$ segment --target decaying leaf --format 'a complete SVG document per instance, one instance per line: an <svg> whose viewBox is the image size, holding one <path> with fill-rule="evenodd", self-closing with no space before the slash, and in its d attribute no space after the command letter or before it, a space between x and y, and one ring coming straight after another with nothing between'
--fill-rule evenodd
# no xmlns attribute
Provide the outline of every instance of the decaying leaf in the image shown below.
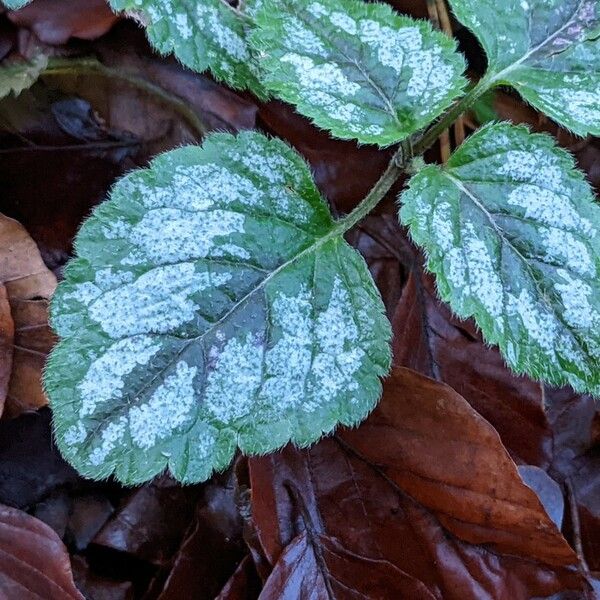
<svg viewBox="0 0 600 600"><path fill-rule="evenodd" d="M21 511L4 505L0 505L0 580L0 590L3 597L9 599L42 598L46 600L84 600L74 583L68 553L56 533L45 524Z"/></svg>
<svg viewBox="0 0 600 600"><path fill-rule="evenodd" d="M385 560L422 583L428 591L413 598L438 598L446 600L472 600L545 596L568 588L583 589L584 585L573 566L578 559L544 510L535 493L524 484L493 428L450 388L407 369L396 369L384 385L384 397L376 411L359 429L342 431L336 439L327 439L305 452L288 447L280 454L249 460L252 479L253 517L264 552L271 564L275 566L291 543L297 552L304 551L298 535L309 535L307 524L311 522L318 534L333 537L346 551L375 560ZM369 569L364 569L363 577L369 579Z"/></svg>
<svg viewBox="0 0 600 600"><path fill-rule="evenodd" d="M0 415L9 389L13 358L14 330L14 322L11 314L10 305L5 286L0 283Z"/></svg>
<svg viewBox="0 0 600 600"><path fill-rule="evenodd" d="M14 326L14 343L12 349L12 365L10 379L7 391L0 396L0 406L5 405L5 413L10 416L15 416L26 410L36 409L47 404L47 399L41 387L41 376L46 356L55 341L48 325L48 300L52 295L56 286L56 276L46 268L36 245L27 232L18 222L0 214L0 282L5 287Z"/></svg>
<svg viewBox="0 0 600 600"><path fill-rule="evenodd" d="M23 8L27 2L22 0L2 0L10 8L21 8L19 11L9 13L10 20L18 26L31 29L43 43L57 45L66 43L73 37L88 40L97 38L106 33L119 18L109 7L104 0L44 0Z"/></svg>

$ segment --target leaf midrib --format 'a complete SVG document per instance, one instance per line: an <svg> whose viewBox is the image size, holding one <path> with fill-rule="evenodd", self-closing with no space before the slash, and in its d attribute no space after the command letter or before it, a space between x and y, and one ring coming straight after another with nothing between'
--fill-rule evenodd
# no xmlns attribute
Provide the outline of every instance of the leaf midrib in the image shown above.
<svg viewBox="0 0 600 600"><path fill-rule="evenodd" d="M316 239L313 243L297 254L282 264L270 273L263 279L249 292L237 302L220 318L216 321L206 330L199 335L188 339L166 365L153 377L134 393L126 404L126 406L130 405L133 399L138 398L168 371L190 345L203 339L215 331L233 315L236 311L253 297L258 292L262 289L275 277L282 271L302 258L316 251L323 245L329 241L337 237L341 237L345 230L344 224L338 222L326 235Z"/></svg>
<svg viewBox="0 0 600 600"><path fill-rule="evenodd" d="M353 64L365 80L375 92L375 96L379 96L387 110L380 110L391 117L398 129L404 131L404 125L400 122L396 108L392 105L392 98L388 97L380 86L373 80L367 71L363 67L356 58L349 57L344 50L335 44L334 40L325 37L325 33L319 28L312 27L312 23L305 19L302 15L297 13L296 16L306 25L314 31L314 32L323 42L331 44L342 56L348 64Z"/></svg>
<svg viewBox="0 0 600 600"><path fill-rule="evenodd" d="M545 47L549 43L561 34L567 28L574 23L576 17L583 6L586 0L580 0L580 1L571 17L557 30L538 45L532 48L519 59L496 74L492 76L492 82L497 83L503 81L506 76L523 64L537 52ZM564 50L556 53L557 54L564 52Z"/></svg>
<svg viewBox="0 0 600 600"><path fill-rule="evenodd" d="M503 230L496 223L492 215L482 203L462 182L447 171L442 171L443 176L450 180L460 191L468 197L485 216L502 242L508 246L517 256L524 266L534 284L539 301L544 304L549 311L559 320L565 330L575 342L577 346L585 355L589 357L589 352L581 342L578 337L571 329L565 321L562 315L556 311L555 307L551 305L548 298L539 287L539 283L533 273L528 260L513 244L504 234ZM505 289L504 282L501 288Z"/></svg>

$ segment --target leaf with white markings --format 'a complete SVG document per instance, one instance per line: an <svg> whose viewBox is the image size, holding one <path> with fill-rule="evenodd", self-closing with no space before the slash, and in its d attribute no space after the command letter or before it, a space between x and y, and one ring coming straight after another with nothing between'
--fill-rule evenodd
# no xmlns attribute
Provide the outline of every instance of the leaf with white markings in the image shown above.
<svg viewBox="0 0 600 600"><path fill-rule="evenodd" d="M46 67L48 63L47 55L39 54L29 61L21 59L8 59L3 61L0 65L0 98L4 98L10 94L18 95L24 90L32 86Z"/></svg>
<svg viewBox="0 0 600 600"><path fill-rule="evenodd" d="M433 31L430 24L398 15L389 6L353 0L264 0L256 16L256 28L251 35L251 44L256 48L265 86L283 100L295 104L300 112L314 120L317 125L330 131L337 137L385 146L402 140L427 125L444 111L463 90L465 83L463 76L464 60L456 50L455 42L443 34Z"/></svg>
<svg viewBox="0 0 600 600"><path fill-rule="evenodd" d="M84 475L99 479L113 473L126 484L147 480L168 466L175 477L184 482L203 480L229 464L238 445L246 453L266 453L290 441L305 447L339 424L354 424L364 419L380 397L380 379L390 367L390 326L383 314L382 302L361 256L343 240L343 229L333 221L302 159L284 143L249 132L236 137L219 133L208 137L203 146L178 149L156 158L149 169L131 173L116 185L109 200L99 207L81 229L76 241L77 258L70 262L52 304L52 323L61 338L49 361L44 380L53 410L57 442L65 457Z"/></svg>
<svg viewBox="0 0 600 600"><path fill-rule="evenodd" d="M15 10L19 9L23 7L31 2L31 0L2 0L1 4L3 4L7 9L11 10Z"/></svg>
<svg viewBox="0 0 600 600"><path fill-rule="evenodd" d="M565 127L580 135L600 135L600 72L596 66L600 60L600 0L467 0L449 0L455 15L478 36L487 53L490 64L490 75L496 84L506 84L515 87L526 100Z"/></svg>
<svg viewBox="0 0 600 600"><path fill-rule="evenodd" d="M513 369L557 385L569 384L579 391L600 392L600 208L595 204L591 189L567 152L556 147L553 138L545 135L531 135L526 128L503 124L493 124L480 130L456 151L445 167L429 166L412 178L409 189L402 196L401 218L416 242L424 247L428 256L428 266L436 275L440 295L462 317L474 317L488 342L498 344L508 363Z"/></svg>
<svg viewBox="0 0 600 600"><path fill-rule="evenodd" d="M249 89L260 97L264 97L264 90L256 77L253 63L246 40L246 23L242 15L222 0L110 0L111 7L117 11L127 11L138 16L146 26L149 40L158 51L164 54L173 52L184 65L195 71L200 72L209 69L218 80L223 81L235 89Z"/></svg>

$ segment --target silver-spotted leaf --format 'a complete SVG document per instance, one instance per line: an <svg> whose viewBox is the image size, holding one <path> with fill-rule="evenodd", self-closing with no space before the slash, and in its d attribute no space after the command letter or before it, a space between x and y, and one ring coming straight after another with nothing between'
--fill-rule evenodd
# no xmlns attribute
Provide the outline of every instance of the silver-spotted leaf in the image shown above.
<svg viewBox="0 0 600 600"><path fill-rule="evenodd" d="M262 71L261 78L267 88L282 99L296 105L300 112L337 137L385 146L400 141L427 125L444 111L464 89L464 60L456 50L455 42L443 34L433 31L429 23L398 15L389 6L377 3L369 4L359 0L262 0L260 9L255 16L256 26L250 39L257 52Z"/></svg>
<svg viewBox="0 0 600 600"><path fill-rule="evenodd" d="M11 10L15 10L19 9L28 4L32 1L30 0L2 0L0 3L4 5L7 9Z"/></svg>
<svg viewBox="0 0 600 600"><path fill-rule="evenodd" d="M198 73L209 69L216 78L237 89L249 89L261 97L264 96L264 90L258 81L246 38L247 23L242 16L230 6L226 0L110 0L111 7L117 11L126 11L135 15L145 24L149 40L156 49L163 54L174 53L183 64Z"/></svg>
<svg viewBox="0 0 600 600"><path fill-rule="evenodd" d="M569 384L578 390L600 394L600 217L600 210L582 173L575 169L573 158L548 136L530 134L526 128L503 124L490 124L475 134L455 152L445 167L429 166L414 176L407 191L402 194L401 220L410 227L411 236L426 250L429 269L436 274L440 294L460 317L474 317L488 342L498 344L508 364L515 370L557 385Z"/></svg>
<svg viewBox="0 0 600 600"><path fill-rule="evenodd" d="M478 36L488 55L491 75L495 83L511 85L516 88L527 101L565 127L580 135L600 135L600 12L600 0L463 0L449 0L457 17Z"/></svg>
<svg viewBox="0 0 600 600"><path fill-rule="evenodd" d="M77 257L69 265L52 303L52 323L61 339L49 361L44 380L53 410L57 442L65 457L84 475L99 479L112 473L126 484L147 480L168 466L175 477L184 482L203 480L229 464L238 445L245 453L266 453L291 441L303 447L340 424L353 424L362 420L374 406L380 394L380 377L388 371L390 331L381 300L361 256L345 242L316 188L306 163L283 142L246 132L236 137L220 133L208 137L202 147L186 147L159 156L147 170L135 171L118 182L107 201L85 222L76 240Z"/></svg>
<svg viewBox="0 0 600 600"><path fill-rule="evenodd" d="M0 98L4 98L10 94L18 95L24 90L32 86L46 67L48 63L48 59L46 55L40 53L30 60L18 59L6 59L0 63Z"/></svg>

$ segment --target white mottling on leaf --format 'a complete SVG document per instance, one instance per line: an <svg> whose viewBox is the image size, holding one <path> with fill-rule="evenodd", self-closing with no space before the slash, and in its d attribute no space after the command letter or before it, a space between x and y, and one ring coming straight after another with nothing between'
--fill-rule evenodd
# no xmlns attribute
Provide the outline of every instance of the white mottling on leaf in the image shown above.
<svg viewBox="0 0 600 600"><path fill-rule="evenodd" d="M547 353L554 356L555 352L554 347L555 341L558 333L559 325L555 317L543 309L539 302L537 302L528 290L522 289L517 297L511 294L508 295L508 301L507 310L509 315L515 315L519 317L528 336L536 343Z"/></svg>
<svg viewBox="0 0 600 600"><path fill-rule="evenodd" d="M357 31L357 25L355 20L345 13L339 12L332 12L329 17L332 24L341 29L347 33L351 35L356 35Z"/></svg>
<svg viewBox="0 0 600 600"><path fill-rule="evenodd" d="M147 364L160 349L161 345L156 339L150 336L140 335L117 341L113 344L91 363L84 377L77 387L81 400L79 416L84 417L93 415L99 407L103 406L111 400L117 400L122 398L125 387L125 377L133 372L136 368Z"/></svg>
<svg viewBox="0 0 600 600"><path fill-rule="evenodd" d="M229 273L197 272L194 263L178 263L154 268L142 275L134 282L108 292L91 304L89 308L90 317L111 337L116 338L143 333L168 333L187 323L193 321L196 315L197 303L191 297L205 290L223 285L232 277Z"/></svg>
<svg viewBox="0 0 600 600"><path fill-rule="evenodd" d="M84 283L75 284L70 292L63 294L62 299L64 301L68 301L75 300L83 304L88 305L99 296L102 294L102 289L93 283L89 282L82 282Z"/></svg>
<svg viewBox="0 0 600 600"><path fill-rule="evenodd" d="M197 405L193 381L197 371L197 367L190 367L185 361L179 361L176 366L174 373L166 377L164 381L152 394L148 400L130 408L129 413L129 423L132 440L139 447L143 449L150 449L158 443L175 435L182 426L189 422L195 413L193 409Z"/></svg>
<svg viewBox="0 0 600 600"><path fill-rule="evenodd" d="M304 286L294 298L279 292L271 305L270 318L273 327L281 329L281 337L274 346L267 351L265 359L266 370L265 375L266 379L260 391L260 398L277 412L282 412L287 408L300 406L305 396L305 380L310 369L313 343L313 328L311 295Z"/></svg>
<svg viewBox="0 0 600 600"><path fill-rule="evenodd" d="M522 184L511 191L507 199L508 205L524 208L524 216L528 218L549 226L577 230L583 233L590 232L591 226L588 220L580 216L570 200L551 191L536 185Z"/></svg>
<svg viewBox="0 0 600 600"><path fill-rule="evenodd" d="M249 52L245 40L236 32L226 25L219 12L214 6L209 6L202 3L197 3L196 8L196 14L198 19L207 23L215 41L222 50L235 59L239 61L245 61L249 59Z"/></svg>
<svg viewBox="0 0 600 600"><path fill-rule="evenodd" d="M93 449L89 456L89 463L94 466L98 466L102 464L113 450L124 442L125 434L127 430L127 419L124 415L117 420L109 423L102 428L100 435L100 444Z"/></svg>
<svg viewBox="0 0 600 600"><path fill-rule="evenodd" d="M321 57L326 56L326 49L324 45L317 35L309 29L295 16L289 16L285 22L285 30L288 43L291 47L295 47L303 52Z"/></svg>
<svg viewBox="0 0 600 600"><path fill-rule="evenodd" d="M594 327L600 326L600 315L597 309L592 306L591 302L593 298L593 291L591 286L582 280L572 278L568 272L560 268L556 273L563 279L562 283L556 283L554 287L559 294L564 308L564 315L566 320L572 327L585 330Z"/></svg>
<svg viewBox="0 0 600 600"><path fill-rule="evenodd" d="M187 15L183 13L175 14L174 23L179 33L183 39L188 39L192 37L192 29L190 25L189 20Z"/></svg>
<svg viewBox="0 0 600 600"><path fill-rule="evenodd" d="M138 261L144 264L157 264L187 261L214 256L223 256L224 248L222 242L230 238L231 234L244 232L245 215L235 212L219 209L203 212L191 212L170 208L149 210L139 223L133 226L129 237L135 250L127 261L130 265ZM248 255L247 251L229 242L229 255L245 259Z"/></svg>
<svg viewBox="0 0 600 600"><path fill-rule="evenodd" d="M68 446L77 446L84 442L87 436L87 433L83 423L80 422L76 424L69 427L65 432L63 438L64 443Z"/></svg>
<svg viewBox="0 0 600 600"><path fill-rule="evenodd" d="M249 333L243 340L233 338L228 340L222 350L211 350L210 354L214 359L216 363L213 369L209 367L204 398L204 405L209 413L213 418L225 423L231 423L238 419L251 414L256 395L262 380L263 342L254 335Z"/></svg>
<svg viewBox="0 0 600 600"><path fill-rule="evenodd" d="M492 317L500 317L503 311L502 299L503 295L503 288L502 281L498 272L494 255L495 249L486 243L479 235L475 228L472 223L468 223L464 226L462 242L467 269L470 292L485 308Z"/></svg>
<svg viewBox="0 0 600 600"><path fill-rule="evenodd" d="M310 412L325 404L330 398L357 390L356 373L362 366L365 353L357 342L360 338L360 333L353 316L354 310L348 290L344 287L340 278L336 276L327 309L319 314L316 320L316 345L317 351L313 361L312 376L309 389L312 398L303 405L305 411Z"/></svg>
<svg viewBox="0 0 600 600"><path fill-rule="evenodd" d="M586 244L574 236L571 232L556 228L551 228L541 227L538 229L545 251L545 259L557 263L562 264L566 267L582 276L593 276L596 271L596 267Z"/></svg>
<svg viewBox="0 0 600 600"><path fill-rule="evenodd" d="M95 284L103 291L116 287L123 284L132 282L136 276L132 273L127 271L114 271L112 267L110 267L103 269L96 270L95 280Z"/></svg>

